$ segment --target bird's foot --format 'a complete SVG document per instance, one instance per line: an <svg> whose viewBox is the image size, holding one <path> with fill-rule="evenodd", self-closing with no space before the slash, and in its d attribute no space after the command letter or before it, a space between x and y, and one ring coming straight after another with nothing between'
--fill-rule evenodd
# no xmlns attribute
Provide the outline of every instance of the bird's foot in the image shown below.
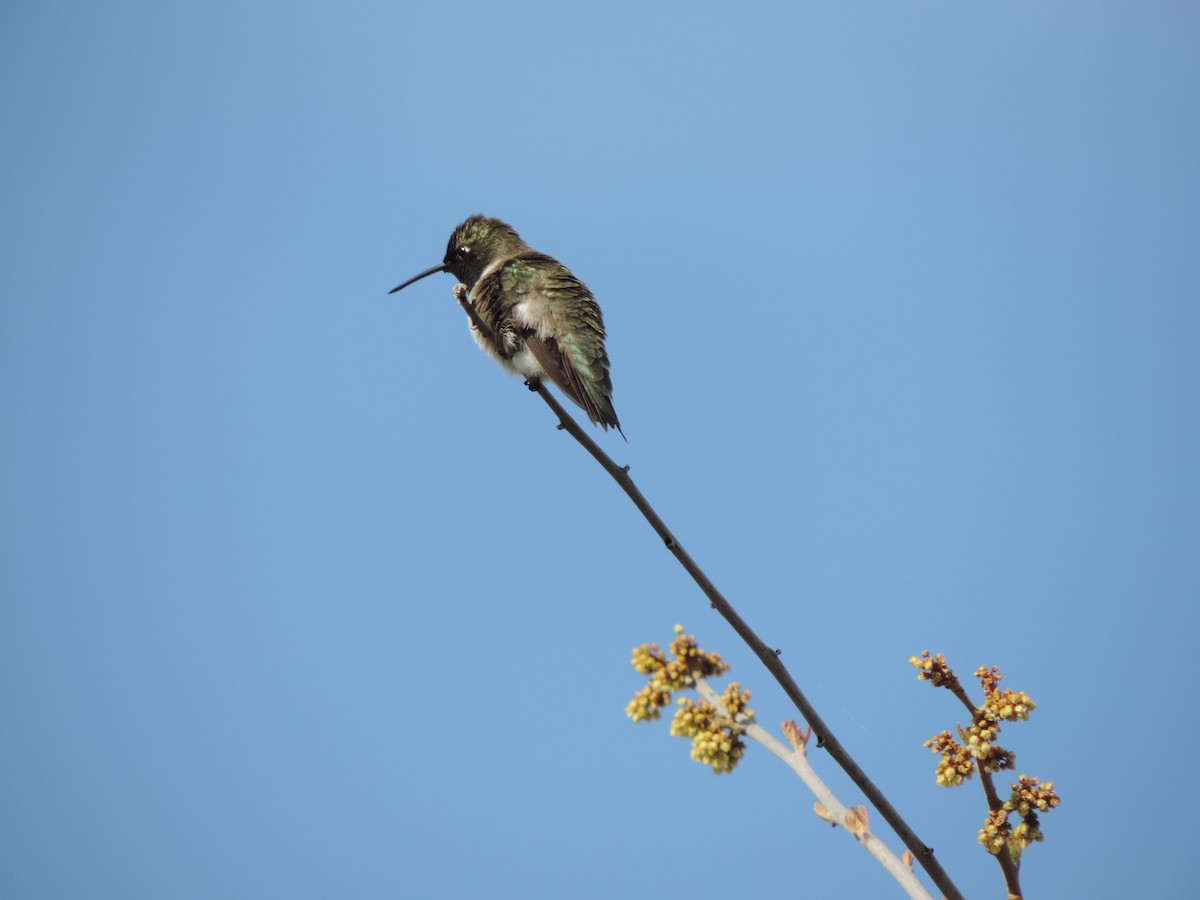
<svg viewBox="0 0 1200 900"><path fill-rule="evenodd" d="M540 379L531 376L524 381L525 385L530 391L537 392L540 386Z"/></svg>

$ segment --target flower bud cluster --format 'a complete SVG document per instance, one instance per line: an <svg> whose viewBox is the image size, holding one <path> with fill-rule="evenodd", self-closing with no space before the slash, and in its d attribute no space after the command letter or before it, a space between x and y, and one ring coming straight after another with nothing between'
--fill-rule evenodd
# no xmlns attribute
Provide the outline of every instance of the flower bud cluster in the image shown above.
<svg viewBox="0 0 1200 900"><path fill-rule="evenodd" d="M1021 774L1017 783L1011 785L1012 795L1000 809L991 812L977 839L992 853L996 854L1006 846L1016 860L1031 843L1043 840L1038 813L1047 811L1057 806L1060 801L1051 781L1039 785L1038 779ZM1014 816L1020 820L1014 827L1009 819Z"/></svg>
<svg viewBox="0 0 1200 900"><path fill-rule="evenodd" d="M1008 721L1027 720L1030 713L1036 706L1025 692L999 689L998 684L1003 677L994 665L990 669L983 667L978 668L974 674L979 679L985 695L985 706L997 719Z"/></svg>
<svg viewBox="0 0 1200 900"><path fill-rule="evenodd" d="M918 669L918 679L930 681L934 687L958 685L957 678L941 653L932 656L928 650L923 650L919 656L910 657L909 663Z"/></svg>
<svg viewBox="0 0 1200 900"><path fill-rule="evenodd" d="M972 777L974 773L974 765L971 754L964 746L954 739L949 731L943 731L924 742L924 746L941 755L936 772L935 779L938 784L947 787L953 787Z"/></svg>
<svg viewBox="0 0 1200 900"><path fill-rule="evenodd" d="M687 698L678 698L678 708L671 726L671 735L692 738L691 756L694 760L710 766L716 774L731 772L744 753L744 744L741 737L743 728L731 719L721 715L717 707L702 700L697 702Z"/></svg>
<svg viewBox="0 0 1200 900"><path fill-rule="evenodd" d="M925 742L924 746L940 756L935 775L937 784L949 787L956 786L980 770L985 789L993 804L999 803L990 782L993 773L1014 768L1015 754L996 743L1003 722L1026 721L1036 705L1025 692L999 688L1001 674L996 666L977 668L973 674L979 680L984 696L984 704L974 708L970 725L957 727L958 740L946 729ZM995 809L991 809L978 835L979 841L993 856L1006 849L1015 862L1030 844L1043 839L1038 814L1056 807L1060 801L1051 781L1040 785L1038 780L1022 774L1012 788L1011 798ZM949 689L969 707L972 703L942 656L923 651L908 661L919 670L918 678Z"/></svg>
<svg viewBox="0 0 1200 900"><path fill-rule="evenodd" d="M647 684L637 691L626 708L626 714L636 722L658 719L675 692L696 686L699 680L728 671L730 667L719 655L699 648L694 635L685 635L683 626L675 625L675 636L669 648L670 658L655 644L644 644L632 651L631 665L647 678ZM715 773L730 772L744 753L744 723L754 715L747 705L752 694L733 681L726 688L718 705L679 697L671 728L671 735L690 738L692 742L691 758L712 767Z"/></svg>

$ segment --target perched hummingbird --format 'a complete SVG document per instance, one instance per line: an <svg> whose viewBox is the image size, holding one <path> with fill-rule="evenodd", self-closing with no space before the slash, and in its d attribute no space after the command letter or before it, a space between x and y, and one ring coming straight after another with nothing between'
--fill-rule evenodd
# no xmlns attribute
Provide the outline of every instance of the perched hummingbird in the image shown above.
<svg viewBox="0 0 1200 900"><path fill-rule="evenodd" d="M476 215L465 220L451 234L443 262L426 270L395 287L390 294L437 272L449 272L467 286L475 311L496 337L493 342L470 323L471 332L479 346L508 370L531 380L548 378L585 411L591 422L607 430L610 425L624 436L611 400L612 388L604 344L605 334L601 311L589 289L560 262L529 247L511 226L497 219Z"/></svg>

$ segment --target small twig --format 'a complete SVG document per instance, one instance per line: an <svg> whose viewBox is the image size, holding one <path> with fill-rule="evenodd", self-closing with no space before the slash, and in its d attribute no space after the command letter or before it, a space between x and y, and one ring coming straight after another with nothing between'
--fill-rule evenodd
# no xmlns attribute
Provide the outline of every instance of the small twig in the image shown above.
<svg viewBox="0 0 1200 900"><path fill-rule="evenodd" d="M843 824L847 833L856 839L871 856L875 858L913 900L932 900L929 893L917 878L911 866L903 861L865 826L851 828L847 817L850 811L824 782L813 768L803 744L790 748L764 728L756 723L752 716L737 716L737 722L746 736L758 742L792 769L813 794L824 809L823 818L832 825ZM708 702L725 713L721 705L721 698L704 677L695 677L695 690Z"/></svg>
<svg viewBox="0 0 1200 900"><path fill-rule="evenodd" d="M1023 894L1020 886L1018 865L1007 848L1003 847L995 856L1004 878L1009 898L1021 898ZM985 770L982 759L976 762L976 768L989 810L996 813L1003 808L1003 803L996 788L992 773ZM951 692L969 710L973 722L977 710L958 678L954 677L946 686Z"/></svg>
<svg viewBox="0 0 1200 900"><path fill-rule="evenodd" d="M934 850L926 846L839 742L800 689L774 650L757 636L679 543L630 478L627 467L618 466L591 438L558 402L545 386L535 379L527 382L531 390L536 391L559 419L561 429L567 431L587 450L626 493L664 543L720 613L772 674L817 736L817 746L824 748L857 786L896 834L948 900L963 900L962 895L934 856ZM490 329L479 316L468 298L467 288L460 284L454 287L454 295L476 328L487 338L493 339Z"/></svg>

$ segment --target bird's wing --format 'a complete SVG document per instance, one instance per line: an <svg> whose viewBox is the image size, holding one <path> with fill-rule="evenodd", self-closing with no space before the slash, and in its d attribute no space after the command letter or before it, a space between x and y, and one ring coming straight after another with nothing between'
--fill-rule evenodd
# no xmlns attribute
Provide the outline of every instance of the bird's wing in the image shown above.
<svg viewBox="0 0 1200 900"><path fill-rule="evenodd" d="M552 258L534 253L508 264L504 273L505 288L520 297L513 323L532 354L551 380L588 415L590 421L604 428L620 426L611 402L611 382L608 375L608 361L604 348L604 330L600 310L587 287L567 269ZM529 260L540 264L535 278L526 265Z"/></svg>
<svg viewBox="0 0 1200 900"><path fill-rule="evenodd" d="M600 411L592 399L577 370L566 360L555 338L540 338L533 330L526 327L522 333L527 347L553 383L561 389L567 396L584 410L592 423L600 423L607 427Z"/></svg>

